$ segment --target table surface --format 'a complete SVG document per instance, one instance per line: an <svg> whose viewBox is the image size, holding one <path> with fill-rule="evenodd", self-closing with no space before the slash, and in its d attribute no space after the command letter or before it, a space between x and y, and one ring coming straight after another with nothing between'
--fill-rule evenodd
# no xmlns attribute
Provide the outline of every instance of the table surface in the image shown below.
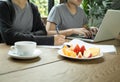
<svg viewBox="0 0 120 82"><path fill-rule="evenodd" d="M119 82L120 80L119 75L120 77L120 42L115 40L111 40L109 41L94 43L95 44L106 44L115 45L115 46L117 50L117 54L111 53L105 53L103 57L98 59L92 60L78 60L68 59L60 56L57 52L59 49L48 48L44 48L39 46L38 49L39 49L43 52L42 53L38 58L27 60L20 60L11 58L8 54L9 49L10 51L10 46L9 46L5 44L0 44L0 82L40 82L80 82Z"/></svg>

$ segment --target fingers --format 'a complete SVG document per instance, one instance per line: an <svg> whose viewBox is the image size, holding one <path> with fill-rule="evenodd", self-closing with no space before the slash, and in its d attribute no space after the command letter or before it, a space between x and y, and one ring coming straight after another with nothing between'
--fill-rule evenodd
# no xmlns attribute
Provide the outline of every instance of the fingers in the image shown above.
<svg viewBox="0 0 120 82"><path fill-rule="evenodd" d="M86 29L84 27L82 31L84 36L88 38L92 37L93 36L91 31L90 31Z"/></svg>
<svg viewBox="0 0 120 82"><path fill-rule="evenodd" d="M88 38L91 38L93 36L91 32L89 31L87 32L85 32L85 36Z"/></svg>
<svg viewBox="0 0 120 82"><path fill-rule="evenodd" d="M54 45L62 45L65 41L65 36L63 35L54 35Z"/></svg>
<svg viewBox="0 0 120 82"><path fill-rule="evenodd" d="M91 27L90 31L94 34L96 34L98 32L98 28L96 27Z"/></svg>
<svg viewBox="0 0 120 82"><path fill-rule="evenodd" d="M98 28L96 27L91 27L90 30L85 29L85 28L82 30L85 37L90 38L94 36L92 35L94 35L98 32Z"/></svg>

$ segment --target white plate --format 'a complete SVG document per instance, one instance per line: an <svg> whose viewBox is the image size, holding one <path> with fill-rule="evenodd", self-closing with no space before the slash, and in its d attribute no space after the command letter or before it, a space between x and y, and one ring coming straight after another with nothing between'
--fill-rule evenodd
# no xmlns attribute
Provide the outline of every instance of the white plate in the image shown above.
<svg viewBox="0 0 120 82"><path fill-rule="evenodd" d="M9 50L8 55L14 58L19 59L30 59L38 57L41 53L41 50L37 49L36 49L33 54L33 55L28 56L30 55L26 56L28 55L24 56L26 55L21 56L16 54L15 50Z"/></svg>
<svg viewBox="0 0 120 82"><path fill-rule="evenodd" d="M59 51L58 49L58 54L64 57L70 58L73 59L84 60L88 60L95 59L99 58L103 56L103 53L102 52L98 55L94 57L86 58L75 58L68 56L64 55L63 51L62 50L61 48Z"/></svg>

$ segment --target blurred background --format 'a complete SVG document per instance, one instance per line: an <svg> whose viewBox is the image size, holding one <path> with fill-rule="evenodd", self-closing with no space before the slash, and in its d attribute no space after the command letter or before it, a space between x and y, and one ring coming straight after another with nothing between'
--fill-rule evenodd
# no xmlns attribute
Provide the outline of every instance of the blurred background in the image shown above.
<svg viewBox="0 0 120 82"><path fill-rule="evenodd" d="M89 22L89 26L95 26L99 27L100 24L108 8L109 9L115 9L120 10L120 0L83 0L82 4L80 5L83 9L85 11L87 18L88 16ZM54 5L57 5L66 1L67 0L30 0L30 1L38 6L39 10L40 14L41 12L41 17L44 19L46 19L49 13L49 12Z"/></svg>

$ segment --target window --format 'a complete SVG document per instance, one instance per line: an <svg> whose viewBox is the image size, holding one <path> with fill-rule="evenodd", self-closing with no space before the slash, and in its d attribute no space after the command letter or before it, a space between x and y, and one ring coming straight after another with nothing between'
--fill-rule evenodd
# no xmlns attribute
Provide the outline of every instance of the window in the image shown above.
<svg viewBox="0 0 120 82"><path fill-rule="evenodd" d="M41 17L47 17L48 16L48 12L49 12L51 8L49 7L53 7L51 6L59 4L59 0L30 0L31 2L38 6L38 9L41 14ZM52 2L53 2L53 3L52 4Z"/></svg>

